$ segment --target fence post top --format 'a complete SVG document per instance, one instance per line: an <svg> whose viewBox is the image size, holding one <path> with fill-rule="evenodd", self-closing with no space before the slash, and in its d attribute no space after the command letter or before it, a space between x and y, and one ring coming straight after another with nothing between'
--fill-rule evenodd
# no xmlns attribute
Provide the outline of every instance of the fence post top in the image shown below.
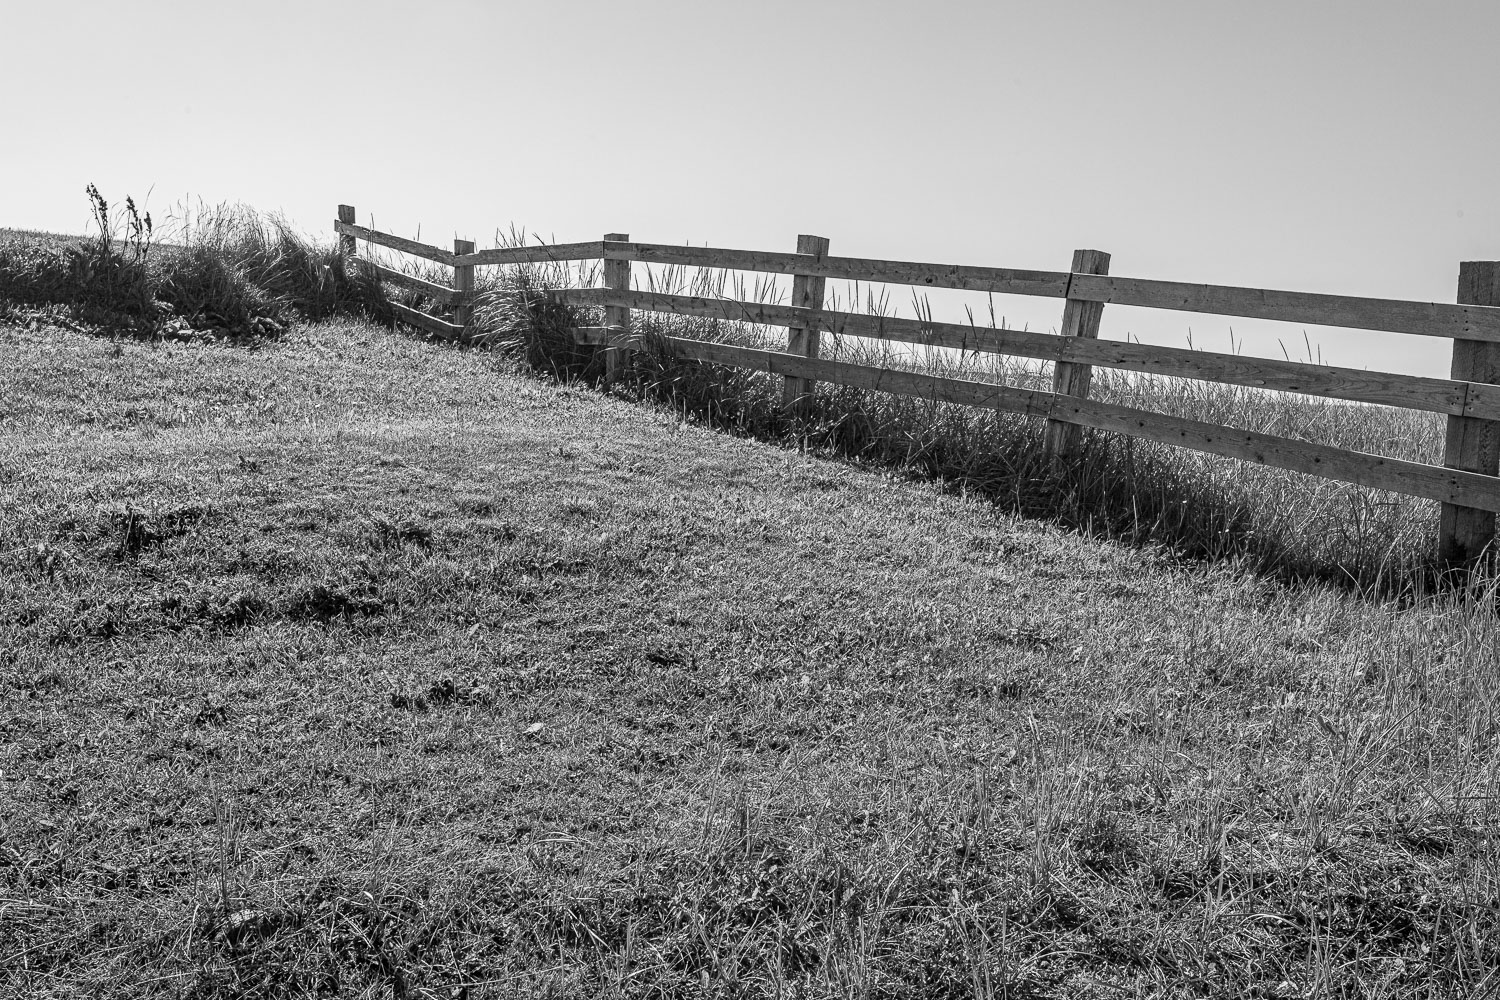
<svg viewBox="0 0 1500 1000"><path fill-rule="evenodd" d="M1075 249L1073 256L1071 270L1076 273L1107 274L1111 258L1110 253L1094 249Z"/></svg>
<svg viewBox="0 0 1500 1000"><path fill-rule="evenodd" d="M1461 304L1491 306L1500 306L1500 262L1492 261L1468 261L1460 263L1460 269L1457 302Z"/></svg>
<svg viewBox="0 0 1500 1000"><path fill-rule="evenodd" d="M807 234L798 234L796 253L819 255L826 254L829 248L830 242L828 238Z"/></svg>

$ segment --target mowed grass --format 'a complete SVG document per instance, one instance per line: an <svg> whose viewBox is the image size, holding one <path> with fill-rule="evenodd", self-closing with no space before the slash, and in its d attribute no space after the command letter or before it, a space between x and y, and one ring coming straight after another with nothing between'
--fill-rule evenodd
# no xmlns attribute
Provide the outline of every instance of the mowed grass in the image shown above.
<svg viewBox="0 0 1500 1000"><path fill-rule="evenodd" d="M1492 587L1389 603L1089 539L935 487L685 425L673 413L519 376L492 354L427 346L378 328L336 320L256 348L108 340L39 324L0 328L0 992L8 996L701 996L706 997L1483 996L1500 988L1497 640Z"/></svg>

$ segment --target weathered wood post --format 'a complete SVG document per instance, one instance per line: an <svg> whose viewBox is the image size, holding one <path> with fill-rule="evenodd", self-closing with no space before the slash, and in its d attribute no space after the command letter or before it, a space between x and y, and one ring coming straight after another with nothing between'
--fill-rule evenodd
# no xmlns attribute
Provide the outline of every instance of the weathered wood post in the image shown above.
<svg viewBox="0 0 1500 1000"><path fill-rule="evenodd" d="M1070 296L1066 300L1060 332L1061 336L1098 338L1102 316L1103 302L1078 300ZM1071 458L1077 448L1081 430L1078 425L1049 418L1044 429L1044 448L1056 467ZM1053 393L1083 397L1088 395L1092 371L1092 365L1060 361L1055 363ZM1103 251L1080 249L1073 252L1071 273L1108 275L1110 255Z"/></svg>
<svg viewBox="0 0 1500 1000"><path fill-rule="evenodd" d="M347 270L350 261L357 253L356 237L341 234L339 238L339 249ZM352 206L339 204L337 212L339 222L349 225L356 225L356 209Z"/></svg>
<svg viewBox="0 0 1500 1000"><path fill-rule="evenodd" d="M1444 460L1445 467L1495 476L1500 473L1500 421L1449 415L1447 423ZM1440 508L1439 558L1450 565L1475 561L1495 537L1496 513L1444 502ZM1500 384L1500 343L1457 339L1453 343L1451 378L1457 381ZM1457 303L1469 305L1500 306L1500 261L1472 261L1460 263Z"/></svg>
<svg viewBox="0 0 1500 1000"><path fill-rule="evenodd" d="M603 263L603 280L606 288L629 293L631 284L631 262L627 259L606 259ZM606 335L611 343L628 335L630 309L624 306L606 306L604 310L604 324L606 328L620 327L619 333L609 331ZM623 359L623 348L606 346L604 350L605 378L611 382L617 375ZM629 234L611 233L602 238L607 242L630 242Z"/></svg>
<svg viewBox="0 0 1500 1000"><path fill-rule="evenodd" d="M816 311L822 309L826 277L794 274L790 305ZM788 326L788 353L816 359L820 346L820 328L815 318L806 326ZM811 402L814 380L787 375L784 382L783 407L802 407ZM820 259L827 255L830 243L828 238L802 234L797 237L796 252Z"/></svg>
<svg viewBox="0 0 1500 1000"><path fill-rule="evenodd" d="M454 323L467 331L473 315L472 302L475 277L475 265L455 265L453 287L459 294L454 303ZM460 256L475 253L474 241L454 239L454 254Z"/></svg>

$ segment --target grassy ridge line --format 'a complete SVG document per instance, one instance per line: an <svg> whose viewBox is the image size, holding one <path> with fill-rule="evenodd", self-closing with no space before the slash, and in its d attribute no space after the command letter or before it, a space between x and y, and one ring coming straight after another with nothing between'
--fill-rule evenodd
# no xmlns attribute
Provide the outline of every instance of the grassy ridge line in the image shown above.
<svg viewBox="0 0 1500 1000"><path fill-rule="evenodd" d="M1498 979L1492 594L1384 606L1324 588L1293 589L1086 540L923 487L688 427L667 413L511 376L486 354L438 349L367 326L316 326L262 350L114 343L54 330L0 330L0 773L0 982L12 996L453 995L955 996L960 995L1483 995Z"/></svg>
<svg viewBox="0 0 1500 1000"><path fill-rule="evenodd" d="M1416 592L1442 575L1435 551L1438 506L1430 501L1271 469L1109 434L1090 434L1079 461L1061 478L1041 456L1035 420L1002 418L866 390L823 387L809 421L788 420L771 379L715 366L637 358L635 380L619 389L741 432L924 475L1003 504L1014 511L1135 543L1161 544L1189 557L1231 561L1285 579L1335 581L1387 595ZM389 291L364 272L348 276L332 245L311 244L280 221L245 210L219 209L180 229L177 248L152 243L126 218L122 238L81 243L66 252L42 239L0 242L0 309L21 301L62 303L75 314L157 336L259 339L277 336L294 317L353 312L389 321L394 307L431 310L433 303L412 288ZM1090 396L1105 402L1266 434L1321 442L1343 449L1435 465L1442 453L1442 420L1429 414L1100 369ZM470 343L516 354L538 372L590 380L602 373L596 353L573 342L572 328L598 322L598 317L547 301L545 288L595 285L595 263L556 263L482 270ZM825 347L830 358L1029 388L1051 385L1046 367L1016 359L902 351L856 338L834 337ZM785 331L638 314L633 321L644 330L778 349ZM636 278L651 290L723 297L729 276L669 267L647 269ZM407 261L402 272L447 284L448 268ZM774 298L775 286L734 281L734 298ZM495 234L500 246L521 246L525 233ZM888 312L885 300L869 295L868 312Z"/></svg>

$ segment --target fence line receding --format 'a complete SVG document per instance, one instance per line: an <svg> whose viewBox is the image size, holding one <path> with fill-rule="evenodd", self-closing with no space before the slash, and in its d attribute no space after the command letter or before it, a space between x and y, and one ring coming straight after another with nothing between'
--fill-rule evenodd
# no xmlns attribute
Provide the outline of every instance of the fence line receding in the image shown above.
<svg viewBox="0 0 1500 1000"><path fill-rule="evenodd" d="M821 381L1035 416L1046 420L1045 447L1055 463L1064 464L1074 455L1081 427L1119 433L1245 461L1440 501L1442 505L1438 545L1441 558L1454 563L1473 560L1493 541L1500 504L1500 261L1462 262L1456 304L1432 303L1142 279L1108 274L1109 254L1077 250L1069 271L1046 271L831 256L826 238L802 235L793 253L633 243L621 233L597 241L476 251L472 243L456 239L453 252L355 225L354 208L340 205L336 228L344 253L383 279L415 290L451 310L452 320L398 305L399 318L438 337L461 338L471 318L475 266L589 260L603 261L603 287L554 290L561 302L604 309L604 326L579 329L577 339L605 352L606 371L613 375L627 351L647 346L631 333L632 310L756 323L788 329L786 351L759 350L675 337L654 338L650 346L684 359L770 372L785 378L784 403L798 407ZM1428 465L1091 400L1088 396L1093 365L1446 414L1448 418L1443 465ZM1442 379L1098 339L1101 311L1107 303L1436 337L1454 341L1451 378ZM1051 334L855 313L823 308L823 285L827 278L1064 299L1061 333ZM823 333L1053 361L1053 389L1049 392L823 359L818 356ZM790 305L644 291L630 287L631 262L793 275ZM451 287L418 278L355 256L361 240L454 268Z"/></svg>

